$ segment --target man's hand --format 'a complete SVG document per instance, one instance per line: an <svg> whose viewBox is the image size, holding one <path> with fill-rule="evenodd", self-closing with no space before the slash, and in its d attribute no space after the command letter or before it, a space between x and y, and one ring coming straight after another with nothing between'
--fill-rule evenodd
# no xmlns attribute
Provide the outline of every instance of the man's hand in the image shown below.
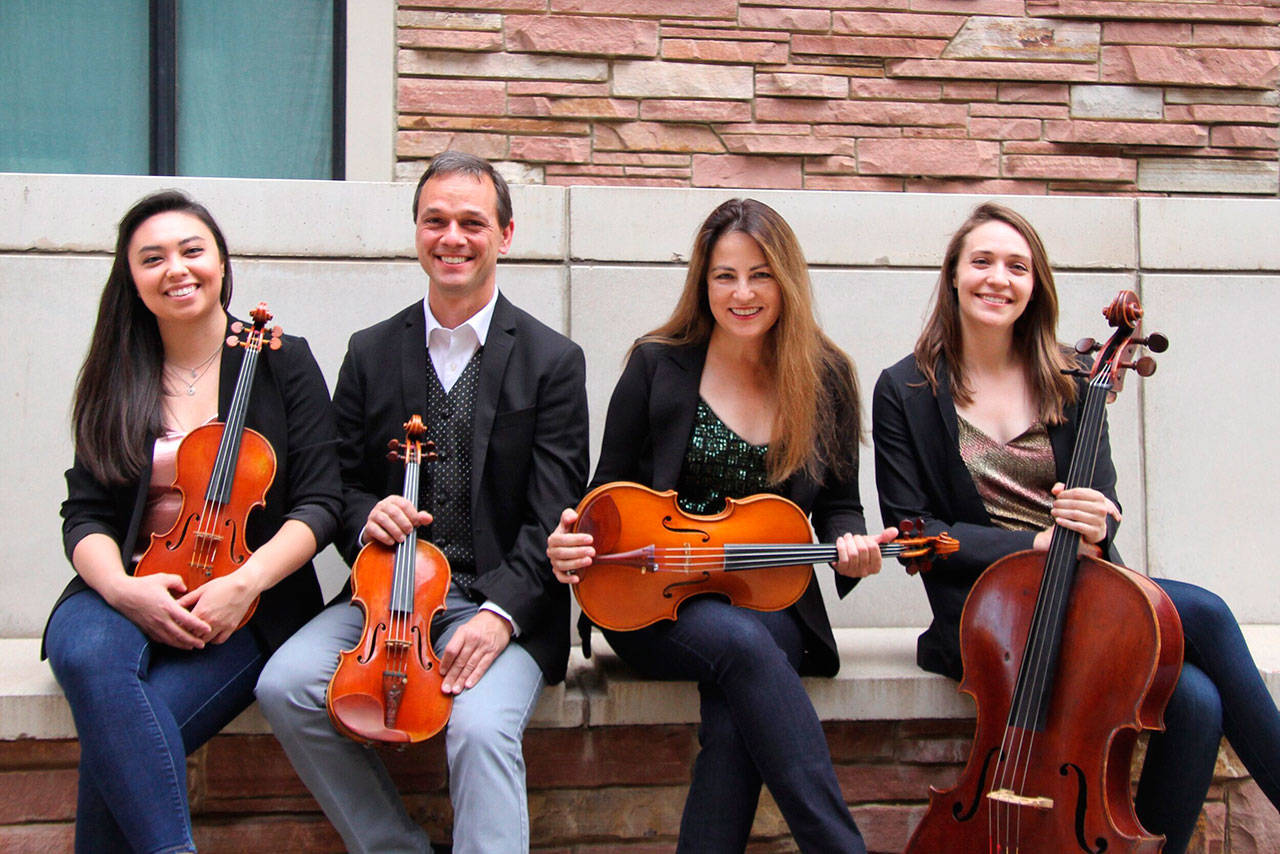
<svg viewBox="0 0 1280 854"><path fill-rule="evenodd" d="M498 655L506 648L512 635L512 627L508 621L492 611L482 609L456 630L450 639L440 660L441 673L443 678L441 689L444 693L455 694L472 687L478 682Z"/></svg>

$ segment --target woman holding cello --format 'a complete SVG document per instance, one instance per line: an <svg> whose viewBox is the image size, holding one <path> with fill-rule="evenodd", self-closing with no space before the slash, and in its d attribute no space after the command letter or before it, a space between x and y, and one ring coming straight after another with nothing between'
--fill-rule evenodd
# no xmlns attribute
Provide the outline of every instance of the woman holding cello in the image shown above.
<svg viewBox="0 0 1280 854"><path fill-rule="evenodd" d="M719 513L726 499L771 491L788 497L807 513L822 540L838 544L837 585L842 595L880 567L879 544L894 538L893 528L874 538L867 536L857 486L860 405L851 360L821 332L814 317L808 271L795 235L779 214L759 201L734 199L715 208L696 235L683 292L670 319L634 344L610 403L594 484L624 480L678 493L682 510L701 515ZM676 618L627 632L604 631L614 651L646 677L697 680L701 699L700 745L681 824L678 851L743 852L763 783L768 786L802 851L859 852L866 850L839 789L821 726L798 674L834 675L839 658L816 581L793 606L774 612L748 610L711 596L686 600ZM578 515L568 508L548 540L548 553L558 580L573 584L595 556L591 535L571 532Z"/></svg>
<svg viewBox="0 0 1280 854"><path fill-rule="evenodd" d="M1016 551L1047 549L1055 525L1080 534L1080 553L1115 558L1111 543L1120 517L1108 441L1104 425L1091 486L1064 489L1065 473L1081 418L1082 385L1061 371L1079 367L1072 352L1056 343L1057 297L1052 273L1039 235L1023 217L999 204L981 204L953 236L946 252L932 311L913 353L882 373L873 396L873 429L879 497L885 518L922 517L926 532L946 527L961 544L956 554L923 578L935 619L918 641L918 662L923 669L961 679L959 620L971 587L989 564ZM1181 620L1185 639L1184 664L1164 714L1166 730L1151 735L1136 798L1136 815L1148 832L1166 835L1165 854L1185 852L1210 781L1223 732L1272 803L1280 805L1280 714L1267 692L1235 620L1222 599L1192 584L1153 578L1171 600Z"/></svg>
<svg viewBox="0 0 1280 854"><path fill-rule="evenodd" d="M176 573L133 574L152 534L165 533L179 515L182 498L206 486L174 481L180 443L191 430L225 418L244 351L227 345L232 274L223 233L206 209L177 191L162 191L141 199L123 217L91 344L74 393L73 424L76 453L62 510L64 545L76 574L55 605L45 631L45 652L71 706L81 747L76 825L76 851L194 852L184 759L252 702L255 680L271 651L321 607L321 592L310 560L335 531L341 498L327 389L304 339L288 337L256 366L245 423L263 435L275 453L275 475L261 508L248 515L243 539L252 553L237 569L191 589ZM256 599L259 604L245 628L236 630Z"/></svg>

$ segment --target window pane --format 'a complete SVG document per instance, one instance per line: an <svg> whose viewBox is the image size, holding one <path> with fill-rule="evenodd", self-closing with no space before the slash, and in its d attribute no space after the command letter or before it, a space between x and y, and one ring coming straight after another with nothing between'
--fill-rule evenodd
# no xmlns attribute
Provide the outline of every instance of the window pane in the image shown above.
<svg viewBox="0 0 1280 854"><path fill-rule="evenodd" d="M0 0L0 149L0 171L146 174L149 170L149 10L147 0Z"/></svg>
<svg viewBox="0 0 1280 854"><path fill-rule="evenodd" d="M232 177L331 178L332 122L333 0L180 0L178 7L177 170L179 174Z"/></svg>

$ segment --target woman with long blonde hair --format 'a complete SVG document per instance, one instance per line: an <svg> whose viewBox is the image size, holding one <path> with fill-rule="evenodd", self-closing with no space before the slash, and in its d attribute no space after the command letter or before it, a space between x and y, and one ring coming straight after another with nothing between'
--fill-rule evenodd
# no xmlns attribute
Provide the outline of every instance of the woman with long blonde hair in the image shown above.
<svg viewBox="0 0 1280 854"><path fill-rule="evenodd" d="M701 515L721 511L725 500L762 492L782 493L809 514L821 540L837 543L836 584L843 597L860 578L880 570L879 544L895 537L895 529L867 537L857 483L860 409L852 362L818 329L807 268L793 231L773 209L752 199L734 199L717 207L697 232L683 292L670 319L634 344L610 402L600 458L592 485L624 480L678 492L682 509ZM677 850L691 852L741 852L746 846L762 783L767 785L803 852L860 852L866 849L840 792L819 720L800 680L800 673L834 675L840 662L816 579L796 604L776 613L743 609L716 597L694 597L683 604L676 617L632 632L604 631L615 652L648 678L697 680L701 699L700 751L683 815ZM570 584L595 556L590 535L568 532L578 517L568 508L547 543L556 578Z"/></svg>

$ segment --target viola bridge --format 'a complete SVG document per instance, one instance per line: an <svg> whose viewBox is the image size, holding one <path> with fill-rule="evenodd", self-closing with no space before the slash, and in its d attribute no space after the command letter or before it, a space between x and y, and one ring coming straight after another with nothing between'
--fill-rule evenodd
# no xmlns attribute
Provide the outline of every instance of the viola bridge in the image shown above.
<svg viewBox="0 0 1280 854"><path fill-rule="evenodd" d="M1015 806L1044 810L1051 810L1054 806L1054 801L1046 796L1034 797L1019 795L1008 789L999 789L988 792L986 796L990 800Z"/></svg>

